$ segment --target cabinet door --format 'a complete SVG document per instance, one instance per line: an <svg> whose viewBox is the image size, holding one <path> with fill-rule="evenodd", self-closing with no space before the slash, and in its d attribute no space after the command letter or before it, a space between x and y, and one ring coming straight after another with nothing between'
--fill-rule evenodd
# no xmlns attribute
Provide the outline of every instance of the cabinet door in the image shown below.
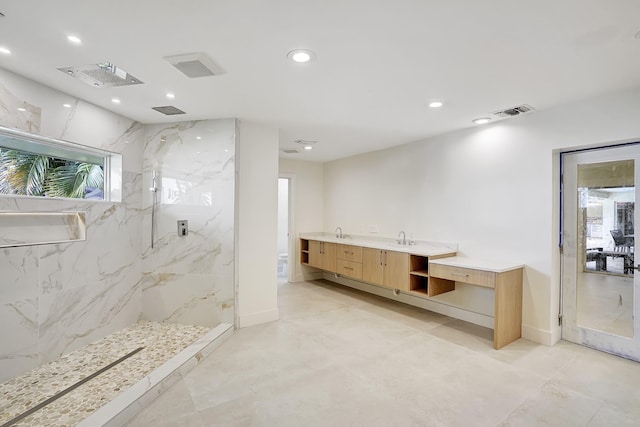
<svg viewBox="0 0 640 427"><path fill-rule="evenodd" d="M409 291L409 254L400 252L385 251L384 258L384 286L405 291Z"/></svg>
<svg viewBox="0 0 640 427"><path fill-rule="evenodd" d="M313 240L309 240L309 265L313 267L323 269L323 255L321 252L321 248L322 242L317 241Z"/></svg>
<svg viewBox="0 0 640 427"><path fill-rule="evenodd" d="M323 245L323 269L330 272L336 272L336 259L337 249L335 243L328 243L324 242Z"/></svg>
<svg viewBox="0 0 640 427"><path fill-rule="evenodd" d="M383 261L383 250L368 248L363 248L362 254L363 266L362 279L364 281L380 285L383 285L384 280Z"/></svg>

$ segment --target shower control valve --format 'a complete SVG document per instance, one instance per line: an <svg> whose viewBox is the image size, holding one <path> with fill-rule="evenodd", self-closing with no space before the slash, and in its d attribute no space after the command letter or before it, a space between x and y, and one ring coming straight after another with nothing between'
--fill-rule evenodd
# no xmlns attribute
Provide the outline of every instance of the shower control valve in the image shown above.
<svg viewBox="0 0 640 427"><path fill-rule="evenodd" d="M178 220L177 223L177 232L180 237L183 237L188 235L188 221L186 220Z"/></svg>

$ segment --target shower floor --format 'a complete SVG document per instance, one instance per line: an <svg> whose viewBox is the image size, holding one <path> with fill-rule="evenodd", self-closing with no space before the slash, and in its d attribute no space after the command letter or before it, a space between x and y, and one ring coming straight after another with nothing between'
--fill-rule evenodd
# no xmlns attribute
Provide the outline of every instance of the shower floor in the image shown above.
<svg viewBox="0 0 640 427"><path fill-rule="evenodd" d="M48 405L13 425L18 426L72 426L78 423L132 385L136 383L208 332L211 328L203 327L149 322L142 321L86 346L0 385L0 425L3 424L139 347L145 348L141 351Z"/></svg>

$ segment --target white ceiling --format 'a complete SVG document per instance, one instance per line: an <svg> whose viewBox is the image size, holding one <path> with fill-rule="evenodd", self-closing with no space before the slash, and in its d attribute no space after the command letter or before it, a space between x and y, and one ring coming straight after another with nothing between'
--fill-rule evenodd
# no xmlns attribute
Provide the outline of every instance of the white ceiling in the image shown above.
<svg viewBox="0 0 640 427"><path fill-rule="evenodd" d="M473 125L471 120L497 110L525 103L539 110L606 93L640 86L640 17L640 0L544 0L525 2L514 0L341 0L137 0L85 1L0 0L0 45L11 49L12 55L0 55L0 66L59 90L144 123L236 117L279 128L281 148L295 147L294 139L317 140L314 150L292 156L302 160L326 161L409 142ZM57 71L58 67L93 64L109 60L146 83L142 85L97 89ZM164 56L205 51L226 73L215 77L188 79L163 59ZM288 61L286 53L295 48L312 49L318 57L305 66ZM172 104L188 113L181 116L163 116L150 107ZM426 106L432 98L445 100L445 107L437 111ZM69 43L65 36L75 34L84 41L79 47ZM165 98L167 90L177 94L173 101ZM117 106L110 101L115 96L123 101Z"/></svg>

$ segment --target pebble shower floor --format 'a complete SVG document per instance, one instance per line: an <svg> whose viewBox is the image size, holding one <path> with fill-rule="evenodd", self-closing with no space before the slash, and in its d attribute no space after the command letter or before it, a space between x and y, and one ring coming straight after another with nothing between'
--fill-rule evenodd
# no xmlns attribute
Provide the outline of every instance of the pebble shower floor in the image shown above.
<svg viewBox="0 0 640 427"><path fill-rule="evenodd" d="M43 365L21 376L0 384L0 425L5 423L139 347L144 347L143 350L41 409L12 425L17 427L30 426L45 426L70 427L78 423L132 385L136 383L209 331L211 328L204 327L157 323L142 321L68 354L55 361Z"/></svg>

